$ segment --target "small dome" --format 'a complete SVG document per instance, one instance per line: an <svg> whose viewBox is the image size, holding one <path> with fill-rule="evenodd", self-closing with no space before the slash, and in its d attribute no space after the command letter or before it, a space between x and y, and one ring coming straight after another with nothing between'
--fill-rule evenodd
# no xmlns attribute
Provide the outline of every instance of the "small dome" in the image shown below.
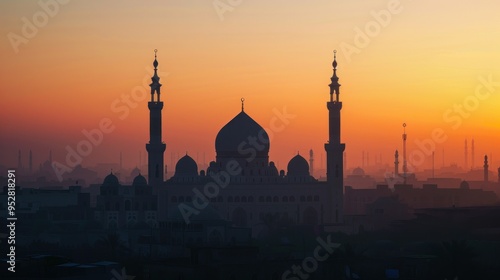
<svg viewBox="0 0 500 280"><path fill-rule="evenodd" d="M287 168L288 172L287 175L290 176L309 176L309 165L307 162L307 160L300 155L298 154L289 161Z"/></svg>
<svg viewBox="0 0 500 280"><path fill-rule="evenodd" d="M240 144L244 143L248 143L250 139L254 138L258 142L259 146L263 146L262 150L257 150L257 154L267 156L270 148L269 137L265 130L249 116L243 111L242 111L224 126L217 134L215 144L217 155L224 155L229 153L234 154L242 154L237 151L241 150Z"/></svg>
<svg viewBox="0 0 500 280"><path fill-rule="evenodd" d="M119 186L120 184L118 178L111 172L110 174L106 176L104 180L102 185L105 186Z"/></svg>
<svg viewBox="0 0 500 280"><path fill-rule="evenodd" d="M145 177L140 174L136 176L133 181L132 186L137 187L142 187L147 186L147 181Z"/></svg>
<svg viewBox="0 0 500 280"><path fill-rule="evenodd" d="M359 176L365 176L365 172L362 168L358 167L354 169L353 168L352 175Z"/></svg>
<svg viewBox="0 0 500 280"><path fill-rule="evenodd" d="M464 180L464 181L461 182L460 187L462 189L469 189L469 184L468 182Z"/></svg>
<svg viewBox="0 0 500 280"><path fill-rule="evenodd" d="M174 176L176 177L180 176L185 177L194 177L198 175L198 170L196 162L191 157L186 154L185 156L180 159L177 163L175 168L175 172Z"/></svg>

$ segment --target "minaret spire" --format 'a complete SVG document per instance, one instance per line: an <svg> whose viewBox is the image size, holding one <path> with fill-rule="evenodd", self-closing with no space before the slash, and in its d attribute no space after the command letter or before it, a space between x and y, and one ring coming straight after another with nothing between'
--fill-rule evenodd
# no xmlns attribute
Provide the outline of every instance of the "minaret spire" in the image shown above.
<svg viewBox="0 0 500 280"><path fill-rule="evenodd" d="M154 50L155 54L155 59L153 63L154 69L154 74L152 78L151 77L152 83L150 84L151 90L151 102L154 102L154 95L156 92L157 96L157 101L155 102L160 102L160 87L162 86L159 82L160 79L157 73L158 62L157 59L157 49Z"/></svg>
<svg viewBox="0 0 500 280"><path fill-rule="evenodd" d="M339 98L340 90L339 92L340 84L338 83L339 79L336 72L338 70L336 69L338 64L337 65L336 56L336 50L334 50L334 60L332 64L333 70L333 74L331 78L331 84L329 85L330 89L330 102L333 102L333 94L335 94L336 95L335 100L335 102L339 102Z"/></svg>
<svg viewBox="0 0 500 280"><path fill-rule="evenodd" d="M244 112L244 104L245 98L241 98L241 111Z"/></svg>

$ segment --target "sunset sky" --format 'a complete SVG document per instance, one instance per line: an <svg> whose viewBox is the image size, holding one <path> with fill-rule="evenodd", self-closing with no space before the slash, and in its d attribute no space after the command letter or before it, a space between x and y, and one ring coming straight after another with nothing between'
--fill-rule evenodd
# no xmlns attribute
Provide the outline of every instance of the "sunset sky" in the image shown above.
<svg viewBox="0 0 500 280"><path fill-rule="evenodd" d="M500 2L491 0L465 1L413 1L407 0L339 1L189 0L153 1L42 0L38 1L1 1L0 80L1 107L0 114L0 165L17 166L17 150L22 149L24 165L27 165L29 148L33 150L35 166L48 158L48 151L53 150L53 159L65 164L66 146L74 147L85 138L81 131L97 129L101 120L108 118L114 127L82 162L85 167L101 162L118 162L121 151L126 168L138 165L140 151L146 158L145 144L149 138L147 95L140 94L152 74L153 50L158 49L159 72L162 84L163 116L163 138L167 145L164 162L170 166L171 155L188 153L201 161L204 152L208 161L215 158L215 137L220 128L241 110L240 98L245 97L245 111L268 130L276 110L296 115L283 130L273 133L270 156L281 170L298 151L305 156L312 147L318 168L327 138L327 101L332 70L333 50L337 49L338 73L341 85L342 117L342 139L346 144L348 167L361 165L361 151L369 151L371 163L381 155L384 162L392 165L394 150L402 148L402 123L407 122L408 154L420 149L415 141L431 140L433 131L440 128L448 139L435 146L437 158L445 149L446 163L464 164L464 140L475 138L477 167L481 166L483 154L493 155L492 171L500 166L500 15ZM421 167L430 167L430 157ZM121 98L131 99L128 106ZM461 105L463 113L456 112Z"/></svg>

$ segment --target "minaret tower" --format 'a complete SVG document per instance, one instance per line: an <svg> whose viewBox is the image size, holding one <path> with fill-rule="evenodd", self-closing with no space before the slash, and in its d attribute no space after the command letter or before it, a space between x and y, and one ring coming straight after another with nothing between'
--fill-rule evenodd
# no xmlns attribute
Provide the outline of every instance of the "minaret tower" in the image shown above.
<svg viewBox="0 0 500 280"><path fill-rule="evenodd" d="M405 130L406 124L407 123L403 123L403 127L404 131L402 138L403 138L403 176L405 186L407 182L407 167L406 150L406 145L407 135Z"/></svg>
<svg viewBox="0 0 500 280"><path fill-rule="evenodd" d="M343 207L343 153L345 149L345 144L341 142L341 116L342 102L339 101L340 88L339 79L336 73L337 69L336 55L336 51L334 51L334 60L332 64L333 68L333 76L331 77L330 92L330 99L327 103L327 107L329 112L329 141L325 144L325 148L327 156L327 183L329 187L330 193L331 208L330 209L332 216L331 222L340 223L343 219L343 215L342 211Z"/></svg>
<svg viewBox="0 0 500 280"><path fill-rule="evenodd" d="M154 76L151 78L152 82L150 85L151 91L151 99L148 103L148 107L150 111L150 138L149 143L146 144L146 149L148 153L148 182L150 186L158 186L163 183L164 173L164 152L166 148L166 144L162 142L162 117L161 113L163 108L163 103L160 99L160 91L161 85L159 82L160 79L157 74L157 69L158 63L156 54L157 50L155 48L155 59L153 63L154 69Z"/></svg>
<svg viewBox="0 0 500 280"><path fill-rule="evenodd" d="M487 183L488 181L488 171L489 167L488 162L488 157L486 154L484 157L484 167L483 165L484 171L484 182Z"/></svg>
<svg viewBox="0 0 500 280"><path fill-rule="evenodd" d="M465 168L463 169L467 170L468 168L468 153L467 140L465 140L465 146L464 148L465 152L464 150L465 156Z"/></svg>
<svg viewBox="0 0 500 280"><path fill-rule="evenodd" d="M310 175L313 176L314 176L314 154L312 149L310 149L309 153L310 157L309 159L310 171Z"/></svg>
<svg viewBox="0 0 500 280"><path fill-rule="evenodd" d="M395 163L394 161L395 167L395 177L398 177L399 175L399 154L397 149L395 152Z"/></svg>

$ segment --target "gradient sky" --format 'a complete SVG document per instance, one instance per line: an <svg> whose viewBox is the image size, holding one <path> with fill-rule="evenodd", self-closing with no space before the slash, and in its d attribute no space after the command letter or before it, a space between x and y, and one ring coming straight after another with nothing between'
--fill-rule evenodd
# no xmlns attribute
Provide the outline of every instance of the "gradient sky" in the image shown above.
<svg viewBox="0 0 500 280"><path fill-rule="evenodd" d="M187 152L201 161L204 152L208 161L215 157L214 139L219 129L240 111L240 97L246 98L245 111L264 127L268 127L276 108L297 115L282 131L273 134L270 156L282 170L290 158L299 151L305 156L311 147L315 152L318 168L327 138L327 101L333 49L337 49L338 73L341 82L342 118L342 138L346 145L348 167L360 165L362 150L369 151L371 163L380 154L384 162L392 164L394 149L401 149L402 122L407 122L408 153L419 149L415 140L430 139L433 130L442 128L448 139L436 145L436 156L440 158L444 147L447 165L453 162L463 165L463 141L474 138L476 143L476 166L481 164L481 155L493 153L494 169L500 165L500 111L500 2L491 0L467 1L384 1L306 1L220 0L219 3L238 3L221 15L214 6L217 1L174 0L170 1L120 1L74 0L60 5L44 26L38 26L35 34L16 47L11 43L12 35L23 36L24 20L43 22L43 10L40 4L54 1L1 1L0 50L1 138L0 165L17 166L17 150L22 149L25 165L29 148L33 150L35 167L48 157L48 151L52 149L54 159L64 164L67 146L75 147L84 137L81 131L95 129L103 118L110 118L115 128L83 161L88 167L98 162L118 162L121 150L126 167L137 166L141 150L145 158L145 144L148 140L148 96L133 104L127 116L111 108L113 103L123 106L122 96L129 96L151 76L153 50L157 48L164 106L163 115L163 137L167 145L165 161L169 166L172 153L181 155ZM388 9L388 5L396 5L397 11L382 25L376 22L374 13ZM474 95L481 78L495 82L489 92L484 86L479 93L490 95L480 100ZM446 120L443 115L465 101L467 118L452 111ZM360 45L358 31L367 29L371 32L367 42ZM358 52L350 55L345 51L347 45L358 48ZM421 168L430 166L429 157Z"/></svg>

